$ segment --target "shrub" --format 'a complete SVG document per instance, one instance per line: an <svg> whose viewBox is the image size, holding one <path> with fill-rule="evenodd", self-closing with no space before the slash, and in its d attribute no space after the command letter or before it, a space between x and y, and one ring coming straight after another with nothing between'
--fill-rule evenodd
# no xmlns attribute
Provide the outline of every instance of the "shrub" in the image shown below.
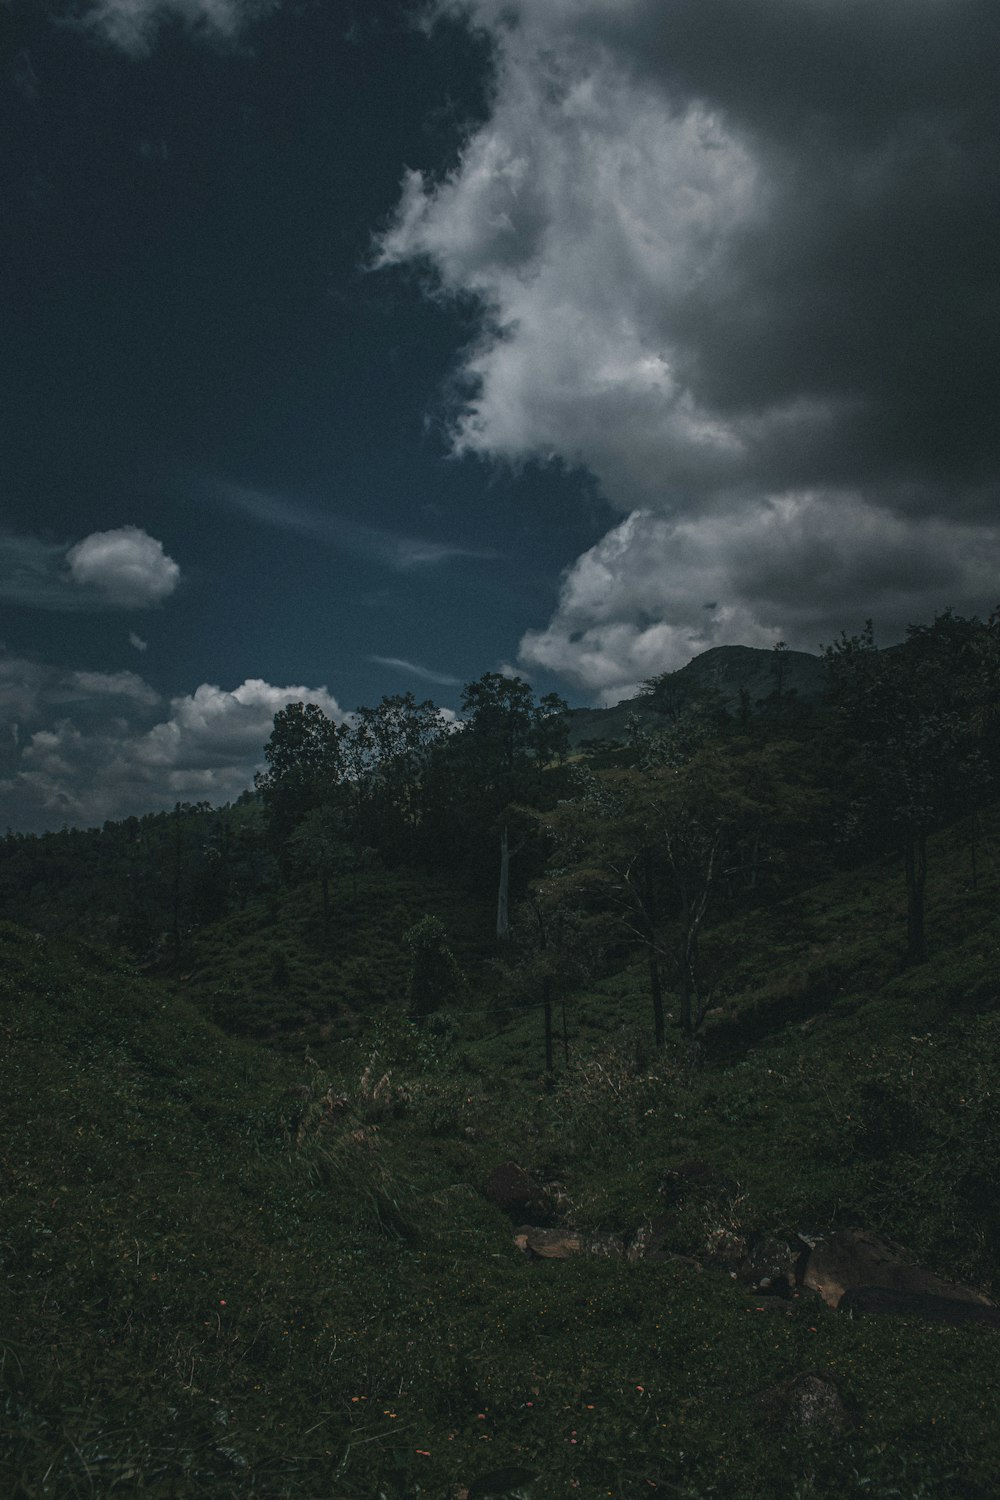
<svg viewBox="0 0 1000 1500"><path fill-rule="evenodd" d="M415 1018L422 1018L438 1008L443 1002L457 991L463 982L463 977L453 954L447 944L447 936L444 926L436 916L426 916L404 934L403 940L411 959L408 986L408 1000L411 1013Z"/></svg>

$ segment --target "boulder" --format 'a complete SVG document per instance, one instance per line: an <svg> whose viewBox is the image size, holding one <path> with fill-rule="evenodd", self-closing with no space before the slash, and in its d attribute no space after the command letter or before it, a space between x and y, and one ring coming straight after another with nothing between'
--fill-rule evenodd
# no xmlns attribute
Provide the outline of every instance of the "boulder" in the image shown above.
<svg viewBox="0 0 1000 1500"><path fill-rule="evenodd" d="M749 1246L745 1237L731 1228L721 1226L709 1232L706 1238L705 1252L707 1261L712 1265L728 1269L734 1277L738 1274L739 1269L747 1260L749 1253Z"/></svg>
<svg viewBox="0 0 1000 1500"><path fill-rule="evenodd" d="M597 1230L585 1237L583 1248L589 1254L611 1259L621 1258L625 1253L625 1246L621 1239L611 1231Z"/></svg>
<svg viewBox="0 0 1000 1500"><path fill-rule="evenodd" d="M546 1259L565 1259L577 1254L584 1253L610 1259L621 1259L625 1253L625 1247L621 1239L610 1231L599 1230L586 1234L567 1228L546 1228L530 1225L521 1225L514 1232L514 1243L521 1251Z"/></svg>
<svg viewBox="0 0 1000 1500"><path fill-rule="evenodd" d="M583 1252L586 1247L583 1237L577 1233L563 1229L547 1229L529 1225L523 1225L514 1230L514 1243L522 1252L546 1259L566 1259Z"/></svg>
<svg viewBox="0 0 1000 1500"><path fill-rule="evenodd" d="M844 1433L854 1425L855 1419L841 1395L839 1379L828 1374L808 1371L797 1374L757 1395L754 1403L762 1418L770 1425L785 1429L822 1431Z"/></svg>
<svg viewBox="0 0 1000 1500"><path fill-rule="evenodd" d="M916 1317L928 1321L955 1326L978 1326L1000 1331L1000 1309L979 1302L910 1291L891 1290L883 1287L868 1287L848 1290L838 1303L838 1310L853 1316L885 1314Z"/></svg>
<svg viewBox="0 0 1000 1500"><path fill-rule="evenodd" d="M818 1293L830 1307L837 1308L846 1293L854 1290L878 1288L905 1293L925 1294L935 1297L992 1307L989 1297L975 1290L946 1280L908 1261L901 1246L881 1240L861 1229L844 1229L816 1242L806 1260L802 1275L802 1284Z"/></svg>

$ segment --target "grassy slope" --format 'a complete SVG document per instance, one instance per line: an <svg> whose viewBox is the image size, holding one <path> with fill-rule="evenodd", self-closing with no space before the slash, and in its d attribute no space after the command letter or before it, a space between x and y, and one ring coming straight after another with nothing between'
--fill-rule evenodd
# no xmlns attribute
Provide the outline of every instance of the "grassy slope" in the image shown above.
<svg viewBox="0 0 1000 1500"><path fill-rule="evenodd" d="M401 940L405 932L429 912L441 917L460 968L475 971L489 949L492 913L432 875L373 867L331 882L328 914L324 920L319 883L292 887L251 902L222 921L189 934L177 975L168 957L164 979L171 992L188 998L230 1034L252 1038L300 1055L307 1045L321 1057L386 1003L405 999L409 958Z"/></svg>
<svg viewBox="0 0 1000 1500"><path fill-rule="evenodd" d="M947 834L932 853L929 931L937 956L911 973L894 964L899 872L875 869L836 881L715 939L739 975L699 1066L673 1041L662 1059L640 1055L650 1028L639 969L571 1000L571 1064L551 1092L540 1085L541 1017L531 1011L490 1036L472 996L457 1007L453 1026L413 1031L393 1000L370 1029L327 1050L328 1074L214 1030L187 1002L80 945L46 945L10 927L0 933L0 1019L5 1047L3 1260L4 1492L20 1497L104 1495L395 1497L527 1492L537 1500L566 1496L974 1496L995 1493L1000 1447L991 1388L998 1350L995 1334L891 1319L851 1321L803 1298L781 1317L738 1290L723 1270L605 1260L527 1261L511 1245L510 1224L478 1191L491 1167L509 1156L564 1186L576 1224L626 1233L660 1207L664 1169L692 1157L714 1164L734 1185L686 1206L673 1230L673 1249L704 1255L721 1231L786 1231L857 1221L896 1236L933 1267L995 1287L1000 1116L992 1096L1000 1055L997 868L968 893L962 840ZM753 1393L804 1368L839 1374L862 1425L840 1438L770 1432L753 1406ZM737 1036L766 1027L749 1053L734 1050Z"/></svg>

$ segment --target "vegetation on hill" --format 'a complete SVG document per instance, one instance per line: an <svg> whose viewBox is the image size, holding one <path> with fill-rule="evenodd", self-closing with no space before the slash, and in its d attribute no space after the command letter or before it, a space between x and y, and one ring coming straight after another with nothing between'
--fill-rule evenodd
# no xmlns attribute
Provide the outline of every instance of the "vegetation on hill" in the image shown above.
<svg viewBox="0 0 1000 1500"><path fill-rule="evenodd" d="M799 1274L811 1243L858 1225L937 1276L1000 1299L1000 896L996 626L946 616L885 654L862 632L829 653L833 695L809 707L779 692L742 715L706 698L623 748L616 763L569 759L556 705L489 674L466 695L470 728L452 732L424 705L390 699L334 738L317 723L321 772L290 759L294 784L229 809L183 808L168 816L2 844L0 880L9 921L0 927L0 1020L4 1052L0 1469L4 1491L23 1500L100 1495L318 1497L618 1497L969 1497L993 1493L1000 1455L991 1391L997 1331L981 1321L835 1311ZM509 900L509 924L497 938L498 896Z"/></svg>

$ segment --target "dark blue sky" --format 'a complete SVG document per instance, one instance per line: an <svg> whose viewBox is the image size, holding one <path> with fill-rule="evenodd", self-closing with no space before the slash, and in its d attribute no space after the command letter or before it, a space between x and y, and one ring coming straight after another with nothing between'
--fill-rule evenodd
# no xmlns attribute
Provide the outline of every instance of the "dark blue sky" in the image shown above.
<svg viewBox="0 0 1000 1500"><path fill-rule="evenodd" d="M724 641L811 649L872 617L883 642L944 607L985 614L1000 597L1000 273L1000 14L993 0L619 0L0 0L0 822L31 829L235 794L248 783L277 707L304 696L338 715L408 688L454 709L462 682L507 666L577 702L615 702L648 677Z"/></svg>
<svg viewBox="0 0 1000 1500"><path fill-rule="evenodd" d="M461 308L433 306L408 271L368 271L374 234L393 212L404 167L442 172L483 105L486 49L459 26L441 26L431 42L412 25L412 5L284 6L229 48L198 41L179 25L166 25L149 55L138 57L50 22L34 6L21 9L3 98L5 154L3 227L2 512L5 529L67 544L91 533L132 524L157 538L182 570L179 592L136 627L150 645L141 667L163 693L183 693L205 680L232 686L246 678L327 684L345 708L420 683L370 661L371 655L405 658L463 680L514 656L522 630L543 621L554 602L559 570L600 533L605 514L578 503L581 486L549 467L515 476L477 459L450 459L440 419L458 349L476 330ZM0 606L0 636L9 648L107 672L138 666L123 616ZM489 555L393 568L355 537L353 546L255 523L219 498L238 486L317 514Z"/></svg>

